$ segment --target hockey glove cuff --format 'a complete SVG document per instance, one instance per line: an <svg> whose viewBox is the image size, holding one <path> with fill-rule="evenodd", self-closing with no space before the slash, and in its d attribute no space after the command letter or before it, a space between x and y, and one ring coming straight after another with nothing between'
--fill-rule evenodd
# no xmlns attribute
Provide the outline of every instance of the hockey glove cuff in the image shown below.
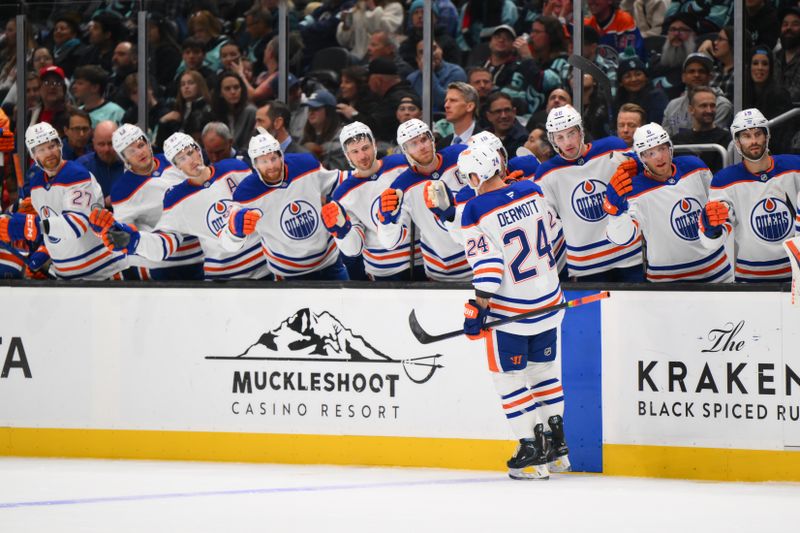
<svg viewBox="0 0 800 533"><path fill-rule="evenodd" d="M465 318L463 327L464 333L472 340L477 340L485 336L486 332L484 328L485 323L488 316L489 307L481 308L475 299L471 299L465 304L464 313Z"/></svg>

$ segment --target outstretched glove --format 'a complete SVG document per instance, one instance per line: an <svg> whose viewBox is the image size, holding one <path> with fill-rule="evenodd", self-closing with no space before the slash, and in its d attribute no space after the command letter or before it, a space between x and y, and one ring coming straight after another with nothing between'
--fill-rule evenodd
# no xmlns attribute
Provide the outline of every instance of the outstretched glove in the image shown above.
<svg viewBox="0 0 800 533"><path fill-rule="evenodd" d="M16 213L11 215L4 215L0 216L0 238L3 242L22 241L20 240L35 241L39 236L39 217L32 214L25 215L25 214Z"/></svg>
<svg viewBox="0 0 800 533"><path fill-rule="evenodd" d="M121 252L129 255L135 253L139 243L140 238L140 234L135 226L116 222L115 221L107 230L102 233L101 237L107 249L117 252Z"/></svg>
<svg viewBox="0 0 800 533"><path fill-rule="evenodd" d="M322 214L323 222L328 231L338 239L343 239L349 232L352 226L350 219L345 209L337 201L332 201L322 206Z"/></svg>
<svg viewBox="0 0 800 533"><path fill-rule="evenodd" d="M708 201L702 212L699 221L699 229L709 238L718 238L722 232L722 226L728 221L729 215L729 209L726 203L718 201Z"/></svg>
<svg viewBox="0 0 800 533"><path fill-rule="evenodd" d="M628 202L626 196L633 190L632 181L632 177L637 174L637 163L633 160L627 160L619 165L615 173L610 180L603 206L604 210L612 216L616 216L624 212L628 209Z"/></svg>
<svg viewBox="0 0 800 533"><path fill-rule="evenodd" d="M472 340L477 340L483 337L486 333L484 326L488 316L489 308L488 306L484 308L479 305L476 300L471 299L465 304L464 313L465 318L463 329L468 338Z"/></svg>
<svg viewBox="0 0 800 533"><path fill-rule="evenodd" d="M424 185L423 194L426 205L442 222L453 221L455 217L455 210L452 192L444 182L437 180L430 180Z"/></svg>
<svg viewBox="0 0 800 533"><path fill-rule="evenodd" d="M380 207L377 216L382 224L386 224L395 223L399 217L401 210L403 195L403 191L399 189L385 189L380 197Z"/></svg>
<svg viewBox="0 0 800 533"><path fill-rule="evenodd" d="M92 231L99 236L109 228L116 222L112 212L106 209L97 207L93 209L89 216L89 220Z"/></svg>
<svg viewBox="0 0 800 533"><path fill-rule="evenodd" d="M229 226L232 233L238 237L245 237L253 233L259 220L261 219L262 215L261 211L257 209L243 208L234 212L231 216L229 222Z"/></svg>

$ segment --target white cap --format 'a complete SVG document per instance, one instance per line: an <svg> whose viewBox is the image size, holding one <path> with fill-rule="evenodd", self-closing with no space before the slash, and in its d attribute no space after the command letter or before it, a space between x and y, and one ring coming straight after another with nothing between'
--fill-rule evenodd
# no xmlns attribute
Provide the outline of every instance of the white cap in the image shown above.
<svg viewBox="0 0 800 533"><path fill-rule="evenodd" d="M461 152L458 158L458 170L468 181L469 186L476 190L481 184L490 179L502 171L502 165L501 156L494 147L484 144L471 146ZM479 181L478 187L474 187L471 180L469 179L472 174L476 174Z"/></svg>
<svg viewBox="0 0 800 533"><path fill-rule="evenodd" d="M251 138L248 147L248 155L253 163L255 163L255 159L268 153L277 152L282 156L280 144L274 137L265 130L259 129L260 133Z"/></svg>
<svg viewBox="0 0 800 533"><path fill-rule="evenodd" d="M569 129L573 127L578 127L581 134L581 145L583 141L584 134L581 115L570 105L566 105L552 109L548 114L546 122L546 127L548 140L558 154L562 154L555 141L555 133Z"/></svg>
<svg viewBox="0 0 800 533"><path fill-rule="evenodd" d="M397 131L397 142L402 152L406 157L410 164L417 164L417 162L406 152L405 145L408 141L426 133L433 143L433 135L428 125L419 119L414 118L399 124Z"/></svg>
<svg viewBox="0 0 800 533"><path fill-rule="evenodd" d="M641 158L643 153L648 150L655 147L667 143L672 149L672 142L668 134L660 124L654 122L638 127L633 136L633 146L637 155Z"/></svg>
<svg viewBox="0 0 800 533"><path fill-rule="evenodd" d="M34 160L33 149L36 147L54 140L59 142L61 145L61 141L57 131L52 125L46 122L39 122L28 127L25 134L25 142L30 155Z"/></svg>
<svg viewBox="0 0 800 533"><path fill-rule="evenodd" d="M374 136L370 128L361 122L357 121L346 125L341 130L339 138L342 149L348 162L352 168L356 168L355 166L347 154L346 144L351 140L361 136L366 136L374 146L372 147L376 149Z"/></svg>
<svg viewBox="0 0 800 533"><path fill-rule="evenodd" d="M180 132L176 132L169 137L164 141L163 148L165 156L171 164L175 165L175 157L183 150L191 146L195 146L199 150L199 146L193 138L187 134Z"/></svg>
<svg viewBox="0 0 800 533"><path fill-rule="evenodd" d="M497 150L504 156L504 162L508 162L508 154L501 140L493 133L484 130L470 137L467 143L469 147L480 145L488 146Z"/></svg>
<svg viewBox="0 0 800 533"><path fill-rule="evenodd" d="M141 138L144 138L147 143L147 139L143 131L138 126L131 124L124 124L115 130L112 136L112 146L120 158L124 161L123 153L126 148Z"/></svg>

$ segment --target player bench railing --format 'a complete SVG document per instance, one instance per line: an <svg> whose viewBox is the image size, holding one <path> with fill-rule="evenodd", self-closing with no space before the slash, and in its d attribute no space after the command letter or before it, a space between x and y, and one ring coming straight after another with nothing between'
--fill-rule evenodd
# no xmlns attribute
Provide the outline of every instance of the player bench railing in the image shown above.
<svg viewBox="0 0 800 533"><path fill-rule="evenodd" d="M675 153L706 152L715 152L719 153L722 159L722 168L729 166L731 159L728 150L724 147L718 144L710 143L706 144L687 144L675 145L674 148Z"/></svg>

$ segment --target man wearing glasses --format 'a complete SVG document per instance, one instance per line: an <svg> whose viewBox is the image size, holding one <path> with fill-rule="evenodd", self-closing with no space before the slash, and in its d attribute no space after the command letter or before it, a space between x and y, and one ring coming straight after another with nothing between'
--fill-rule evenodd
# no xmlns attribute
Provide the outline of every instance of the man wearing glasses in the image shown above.
<svg viewBox="0 0 800 533"><path fill-rule="evenodd" d="M504 93L498 91L490 95L487 100L487 118L492 127L491 130L502 142L508 154L515 154L518 147L522 146L526 142L528 137L528 133L524 126L516 119L516 110L510 97Z"/></svg>

